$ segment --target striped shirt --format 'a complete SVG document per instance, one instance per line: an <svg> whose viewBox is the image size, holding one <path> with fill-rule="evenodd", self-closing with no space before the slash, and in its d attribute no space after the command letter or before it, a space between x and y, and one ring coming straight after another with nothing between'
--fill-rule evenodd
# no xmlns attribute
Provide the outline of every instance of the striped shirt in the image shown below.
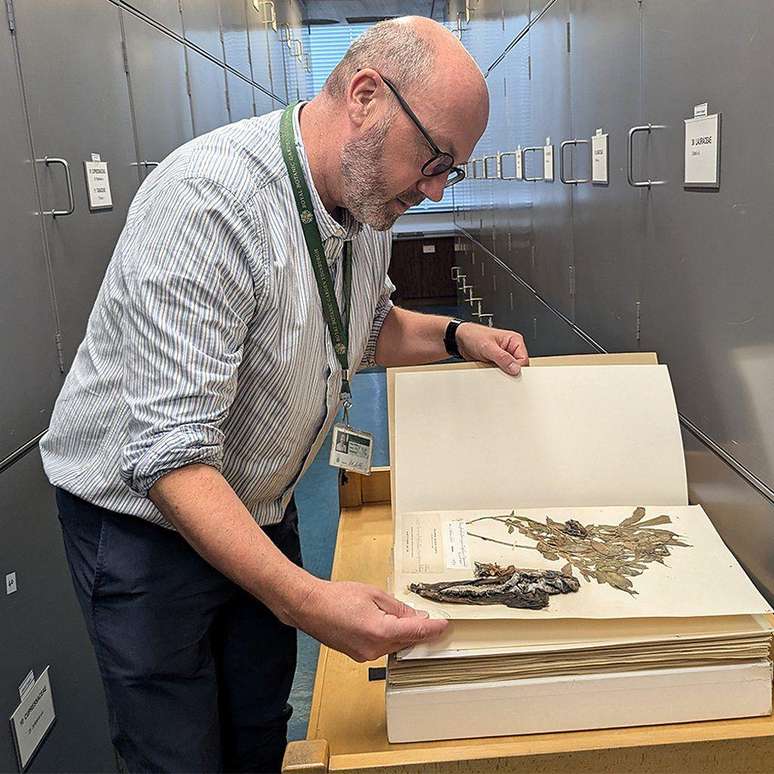
<svg viewBox="0 0 774 774"><path fill-rule="evenodd" d="M162 475L187 464L202 463L218 468L260 525L280 522L297 480L317 453L338 410L342 372L330 340L279 141L280 110L220 128L177 149L144 181L133 201L88 322L86 333L57 401L48 432L39 445L50 482L96 505L171 527L146 495ZM296 143L309 182L326 256L334 276L337 298L342 306L342 261L344 240L351 240L353 260L349 364L371 365L380 328L391 307L388 276L391 235L360 224L346 211L340 224L326 211L314 186L300 134L297 107L294 116Z"/></svg>

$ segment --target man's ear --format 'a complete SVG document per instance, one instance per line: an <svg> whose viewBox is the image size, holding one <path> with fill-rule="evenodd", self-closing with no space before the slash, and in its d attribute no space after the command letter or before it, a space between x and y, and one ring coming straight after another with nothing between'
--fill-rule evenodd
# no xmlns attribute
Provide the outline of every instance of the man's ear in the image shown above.
<svg viewBox="0 0 774 774"><path fill-rule="evenodd" d="M359 128L373 112L377 105L378 100L383 96L385 86L378 72L370 68L365 68L357 71L350 81L347 93L347 110L351 122Z"/></svg>

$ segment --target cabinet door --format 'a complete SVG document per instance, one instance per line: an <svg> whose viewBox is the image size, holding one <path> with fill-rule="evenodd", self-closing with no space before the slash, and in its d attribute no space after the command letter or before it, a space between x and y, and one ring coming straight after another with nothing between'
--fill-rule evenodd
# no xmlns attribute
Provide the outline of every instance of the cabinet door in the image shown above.
<svg viewBox="0 0 774 774"><path fill-rule="evenodd" d="M771 76L774 45L774 4L765 0L741 0L730 14L726 5L689 0L677 4L662 0L649 0L643 6L644 76L644 119L668 127L653 134L648 174L668 182L652 189L648 197L646 254L648 266L642 297L642 347L658 349L661 360L668 363L680 410L721 446L771 487L774 483L774 316L771 247L774 242L774 183L770 150L774 80ZM707 102L711 113L722 112L719 189L686 189L683 184L684 119L693 117L695 105Z"/></svg>
<svg viewBox="0 0 774 774"><path fill-rule="evenodd" d="M187 90L184 46L130 13L125 13L124 18L124 29L138 149L141 174L145 176L173 150L193 138L193 129L190 100Z"/></svg>
<svg viewBox="0 0 774 774"><path fill-rule="evenodd" d="M530 39L527 33L497 66L490 77L503 77L504 83L506 141L502 151L514 151L520 146L530 144L531 128L530 72L529 53ZM505 254L499 257L521 277L527 281L532 282L532 217L531 198L532 186L521 179L502 183L506 193L504 205ZM527 25L529 18L529 2L525 0L512 0L504 3L504 44L510 43ZM503 159L503 174L510 176L516 175L515 158L510 156Z"/></svg>
<svg viewBox="0 0 774 774"><path fill-rule="evenodd" d="M289 93L285 64L285 55L288 50L287 45L284 40L287 36L287 30L280 25L288 23L286 3L275 3L277 23L276 32L271 26L267 26L268 47L273 94L279 99L275 101L275 108L278 108L289 102Z"/></svg>
<svg viewBox="0 0 774 774"><path fill-rule="evenodd" d="M275 34L266 21L266 17L263 12L255 9L252 3L248 1L247 12L248 33L253 81L263 87L262 89L254 88L253 94L255 106L255 115L261 115L274 110L274 101L271 95L273 88L269 54L270 50L269 41L269 34Z"/></svg>
<svg viewBox="0 0 774 774"><path fill-rule="evenodd" d="M244 77L242 78L230 71L226 72L230 121L236 121L253 116L255 112L253 101L253 86L245 79L251 79L252 75L251 68L247 18L245 0L220 0L220 9L224 52L226 64L238 71Z"/></svg>
<svg viewBox="0 0 774 774"><path fill-rule="evenodd" d="M44 212L69 209L64 170L60 165L42 162L46 157L64 158L70 164L75 212L67 216L43 215L50 254L65 364L68 368L85 331L86 322L116 242L125 221L127 209L139 185L126 74L124 69L119 9L100 0L22 0L15 3L17 34L36 162L35 166ZM112 209L89 210L83 162L92 160L92 154L99 154L108 165ZM88 40L80 46L84 29L89 31Z"/></svg>
<svg viewBox="0 0 774 774"><path fill-rule="evenodd" d="M224 68L206 58L194 50L186 49L186 59L191 90L191 101L193 117L193 126L195 135L199 136L229 123L229 117L226 96L226 81Z"/></svg>
<svg viewBox="0 0 774 774"><path fill-rule="evenodd" d="M531 92L532 112L532 129L528 146L543 147L548 137L554 148L554 182L540 180L531 183L533 236L535 249L533 278L537 290L562 312L571 317L573 313L573 301L570 290L570 268L572 264L572 194L569 187L559 181L559 143L571 136L569 76L569 56L567 48L567 23L569 19L568 0L558 0L529 31L532 68ZM533 177L543 175L543 154L539 151L529 153L528 172Z"/></svg>
<svg viewBox="0 0 774 774"><path fill-rule="evenodd" d="M43 772L115 772L115 759L110 736L105 698L94 654L73 589L66 560L53 492L46 479L37 450L32 450L0 474L0 566L5 572L16 571L18 592L6 596L4 587L0 599L0 644L3 648L3 663L0 672L0 690L5 714L9 715L18 702L18 685L31 668L38 678L48 665L56 712L55 724L27 769L28 774ZM0 735L0 772L17 772L16 756L10 729Z"/></svg>
<svg viewBox="0 0 774 774"><path fill-rule="evenodd" d="M181 10L184 34L185 38L208 53L219 61L224 61L223 43L221 35L219 3L215 0L178 0Z"/></svg>
<svg viewBox="0 0 774 774"><path fill-rule="evenodd" d="M61 380L55 343L56 331L38 202L35 193L32 155L30 150L11 34L6 26L0 32L0 86L4 107L0 112L0 168L3 172L3 184L0 188L0 274L2 278L0 285L0 362L5 363L0 380L0 461L45 429Z"/></svg>
<svg viewBox="0 0 774 774"><path fill-rule="evenodd" d="M131 6L178 35L183 35L182 19L179 4L176 0L132 0Z"/></svg>
<svg viewBox="0 0 774 774"><path fill-rule="evenodd" d="M627 138L629 129L643 121L640 112L640 10L637 4L606 0L572 0L571 39L572 124L575 137L589 141L598 128L608 135L608 185L579 184L573 190L573 241L576 291L575 312L577 323L610 351L630 351L637 348L636 331L636 304L640 296L643 265L644 221L642 214L648 195L645 189L636 189L627 184ZM587 144L568 149L567 158L575 158L574 176L588 178L590 149Z"/></svg>

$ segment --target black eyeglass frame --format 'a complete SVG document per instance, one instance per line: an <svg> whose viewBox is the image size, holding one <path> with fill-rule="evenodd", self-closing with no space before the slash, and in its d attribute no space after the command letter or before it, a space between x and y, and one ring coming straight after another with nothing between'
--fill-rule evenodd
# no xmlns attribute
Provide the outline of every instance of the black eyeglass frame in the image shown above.
<svg viewBox="0 0 774 774"><path fill-rule="evenodd" d="M382 79L395 96L401 107L418 129L430 147L434 154L428 161L424 163L421 169L423 176L430 177L450 173L444 187L448 188L462 181L466 175L465 171L462 167L454 165L454 158L450 153L443 151L438 147L413 111L398 91L395 85L386 77L380 73ZM430 165L442 158L448 159L448 166L437 171L429 173L425 171Z"/></svg>

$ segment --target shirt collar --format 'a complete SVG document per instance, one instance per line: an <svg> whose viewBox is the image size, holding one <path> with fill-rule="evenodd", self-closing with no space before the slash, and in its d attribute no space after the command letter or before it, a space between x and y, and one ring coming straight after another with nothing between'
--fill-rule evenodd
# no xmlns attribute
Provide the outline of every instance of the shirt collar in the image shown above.
<svg viewBox="0 0 774 774"><path fill-rule="evenodd" d="M299 120L300 109L304 103L300 102L293 111L293 125L296 145L309 187L313 203L314 212L322 240L326 240L332 237L348 240L355 238L360 232L362 226L348 210L341 209L342 217L342 222L338 223L325 208L316 189L301 136Z"/></svg>

